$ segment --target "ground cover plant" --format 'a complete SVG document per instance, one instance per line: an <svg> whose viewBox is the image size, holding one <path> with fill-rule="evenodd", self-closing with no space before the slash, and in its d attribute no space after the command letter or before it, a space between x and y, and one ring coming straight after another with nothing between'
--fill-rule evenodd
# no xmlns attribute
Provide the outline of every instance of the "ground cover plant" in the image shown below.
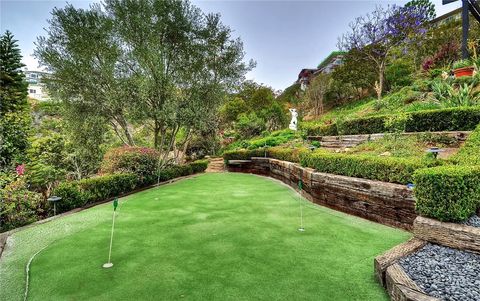
<svg viewBox="0 0 480 301"><path fill-rule="evenodd" d="M112 257L113 269L101 269L107 258L112 209L111 203L102 205L15 233L11 238L0 263L0 300L22 300L25 287L25 265L33 254L46 246L33 260L30 267L30 287L28 300L62 299L129 300L253 300L388 300L384 291L374 278L371 266L373 257L411 237L409 233L307 203L304 209L306 232L299 232L299 196L289 188L273 180L247 174L204 174L172 184L144 191L121 199L117 215Z"/></svg>
<svg viewBox="0 0 480 301"><path fill-rule="evenodd" d="M407 158L415 157L420 158L431 158L432 154L427 153L426 150L432 147L447 148L459 148L459 143L454 138L450 138L447 136L437 136L427 133L421 134L404 136L403 135L387 134L382 138L365 142L348 149L348 153L355 154L365 154L381 156L387 156Z"/></svg>

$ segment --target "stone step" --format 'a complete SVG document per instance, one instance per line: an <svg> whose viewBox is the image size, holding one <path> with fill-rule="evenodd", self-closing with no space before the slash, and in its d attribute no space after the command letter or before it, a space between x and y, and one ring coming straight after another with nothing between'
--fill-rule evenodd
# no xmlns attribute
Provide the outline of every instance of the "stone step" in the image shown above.
<svg viewBox="0 0 480 301"><path fill-rule="evenodd" d="M225 171L224 160L223 158L211 158L207 168L205 172L215 173L218 172L223 172Z"/></svg>

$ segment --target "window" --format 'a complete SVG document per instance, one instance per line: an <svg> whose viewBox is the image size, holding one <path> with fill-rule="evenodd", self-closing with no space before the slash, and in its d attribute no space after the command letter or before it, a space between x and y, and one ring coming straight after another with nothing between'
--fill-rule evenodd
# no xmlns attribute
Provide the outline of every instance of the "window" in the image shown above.
<svg viewBox="0 0 480 301"><path fill-rule="evenodd" d="M36 90L34 89L29 89L29 93L31 94L35 94L36 92Z"/></svg>

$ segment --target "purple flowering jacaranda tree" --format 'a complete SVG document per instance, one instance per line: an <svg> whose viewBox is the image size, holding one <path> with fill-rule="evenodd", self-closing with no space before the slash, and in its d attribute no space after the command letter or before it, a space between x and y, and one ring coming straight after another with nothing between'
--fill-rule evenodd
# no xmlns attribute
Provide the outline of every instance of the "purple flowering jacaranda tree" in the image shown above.
<svg viewBox="0 0 480 301"><path fill-rule="evenodd" d="M393 5L386 8L379 6L372 12L366 15L358 17L349 24L350 30L339 38L338 47L345 51L357 50L362 52L377 68L378 72L378 79L375 85L378 99L382 97L386 64L392 49L404 43L413 41L415 37L425 33L428 19L428 13L426 9L418 6L402 7Z"/></svg>

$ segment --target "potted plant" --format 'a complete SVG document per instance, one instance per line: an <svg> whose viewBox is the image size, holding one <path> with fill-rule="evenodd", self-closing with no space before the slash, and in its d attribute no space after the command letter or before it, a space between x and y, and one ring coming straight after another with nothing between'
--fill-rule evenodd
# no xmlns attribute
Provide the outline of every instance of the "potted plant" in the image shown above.
<svg viewBox="0 0 480 301"><path fill-rule="evenodd" d="M463 60L462 60L455 62L453 66L454 70L455 78L457 78L465 76L472 76L473 74L474 68L471 61L466 59L465 59Z"/></svg>

